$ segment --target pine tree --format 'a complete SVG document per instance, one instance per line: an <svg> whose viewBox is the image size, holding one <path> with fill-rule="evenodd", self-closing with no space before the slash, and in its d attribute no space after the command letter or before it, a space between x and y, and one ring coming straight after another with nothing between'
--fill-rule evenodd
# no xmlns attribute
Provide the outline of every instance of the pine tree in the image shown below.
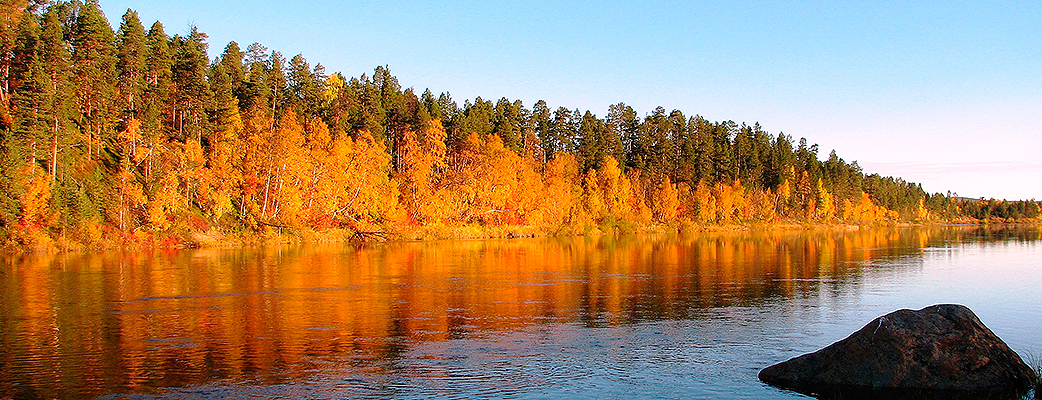
<svg viewBox="0 0 1042 400"><path fill-rule="evenodd" d="M539 141L543 156L540 162L544 165L554 158L556 149L553 145L552 138L552 128L550 120L551 116L547 103L543 100L539 100L534 104L530 123Z"/></svg>
<svg viewBox="0 0 1042 400"><path fill-rule="evenodd" d="M116 44L117 56L117 69L118 77L117 88L120 94L120 106L126 118L139 118L138 102L145 90L146 48L146 39L144 29L136 11L128 9L123 16L122 22L117 34Z"/></svg>
<svg viewBox="0 0 1042 400"><path fill-rule="evenodd" d="M49 84L44 66L40 54L40 29L37 16L31 13L24 13L19 24L14 55L16 61L12 65L11 83L17 85L11 99L15 126L10 146L31 168L35 168L38 157L38 148L42 146L47 136L47 118L45 110L46 94Z"/></svg>
<svg viewBox="0 0 1042 400"><path fill-rule="evenodd" d="M299 114L306 115L314 115L320 106L321 84L316 78L315 74L304 57L298 54L291 59L288 67L287 76L287 106L296 109Z"/></svg>
<svg viewBox="0 0 1042 400"><path fill-rule="evenodd" d="M737 125L732 121L727 121L713 125L712 130L713 152L711 157L713 161L714 178L716 182L729 183L737 178L735 156L733 146L733 139L736 135L737 131Z"/></svg>
<svg viewBox="0 0 1042 400"><path fill-rule="evenodd" d="M116 58L113 48L114 34L99 6L97 0L88 0L78 9L73 35L73 51L72 56L74 75L74 82L77 89L77 96L79 125L86 135L88 161L95 154L100 154L105 141L113 134L111 127L114 120L114 103L116 92Z"/></svg>
<svg viewBox="0 0 1042 400"><path fill-rule="evenodd" d="M70 119L73 114L72 104L71 61L67 42L64 38L62 20L67 8L62 4L50 6L43 16L43 25L41 35L41 56L48 80L48 86L45 91L45 107L50 134L50 149L48 170L52 181L56 179L58 168L58 153L69 145L69 133L72 128Z"/></svg>
<svg viewBox="0 0 1042 400"><path fill-rule="evenodd" d="M603 160L606 155L607 151L605 142L606 130L602 121L598 119L591 113L587 111L583 117L579 132L579 143L576 152L581 163L581 167L584 171L590 169L600 169Z"/></svg>
<svg viewBox="0 0 1042 400"><path fill-rule="evenodd" d="M698 118L694 117L689 117L687 122L684 126L683 131L677 131L678 136L676 145L677 151L677 166L676 179L678 183L687 183L689 187L697 181L696 167L698 166L698 161L695 146L695 131L697 124Z"/></svg>
<svg viewBox="0 0 1042 400"><path fill-rule="evenodd" d="M523 107L523 103L519 100L512 102L505 98L501 98L496 104L494 111L494 116L493 120L494 126L493 132L501 138L505 146L515 152L520 154L522 149L522 136L528 124L528 116L529 112Z"/></svg>
<svg viewBox="0 0 1042 400"><path fill-rule="evenodd" d="M37 2L20 0L22 1L5 1L0 4L0 132L11 128L13 123L11 112L11 95L18 85L12 82L13 74L12 67L19 61L15 55L16 41L20 31L20 25L25 14L34 14Z"/></svg>
<svg viewBox="0 0 1042 400"><path fill-rule="evenodd" d="M237 42L233 41L226 46L220 58L219 62L228 76L232 92L237 98L241 98L242 94L245 77L245 72L243 63L245 55L241 50Z"/></svg>
<svg viewBox="0 0 1042 400"><path fill-rule="evenodd" d="M141 122L142 139L150 149L146 154L153 155L157 146L166 139L172 126L172 110L170 96L172 91L171 70L172 60L167 36L161 23L157 21L150 28L146 36L144 79L145 83L141 100L138 107ZM153 157L149 155L144 161L144 171L145 181L152 183Z"/></svg>
<svg viewBox="0 0 1042 400"><path fill-rule="evenodd" d="M693 157L695 161L693 180L710 185L715 182L714 171L714 155L717 151L716 144L713 139L713 127L710 122L697 115L694 122L689 124L689 131L694 131L688 134L693 137Z"/></svg>
<svg viewBox="0 0 1042 400"><path fill-rule="evenodd" d="M260 106L264 107L270 114L273 122L278 120L285 111L285 100L288 95L287 84L287 80L285 75L286 65L286 60L279 51L272 51L267 60L266 68L262 78L264 82L262 87L267 89L269 92L265 94L267 102Z"/></svg>
<svg viewBox="0 0 1042 400"><path fill-rule="evenodd" d="M205 111L211 108L212 93L206 78L206 73L209 65L207 53L206 34L193 27L187 37L175 36L172 40L174 47L174 57L171 69L174 88L173 98L176 104L174 114L175 118L174 122L178 137L182 142L191 139L199 141L211 131Z"/></svg>
<svg viewBox="0 0 1042 400"><path fill-rule="evenodd" d="M259 43L252 43L248 48L244 60L244 74L242 86L236 94L239 99L241 110L250 111L254 109L271 110L272 89L269 85L267 77L269 58L269 49Z"/></svg>
<svg viewBox="0 0 1042 400"><path fill-rule="evenodd" d="M133 219L133 211L141 206L144 201L143 191L133 173L134 167L147 153L139 150L143 141L139 107L146 88L145 70L146 66L146 39L144 29L136 12L129 9L123 16L122 22L116 36L116 68L118 79L116 87L118 92L117 101L122 128L118 133L119 150L122 156L119 161L119 170L116 174L116 197L118 201L114 208L119 229L125 231Z"/></svg>

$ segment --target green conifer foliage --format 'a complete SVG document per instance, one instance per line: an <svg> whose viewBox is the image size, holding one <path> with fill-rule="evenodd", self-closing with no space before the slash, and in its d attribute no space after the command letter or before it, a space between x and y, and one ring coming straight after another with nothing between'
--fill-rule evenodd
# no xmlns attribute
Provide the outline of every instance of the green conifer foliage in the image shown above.
<svg viewBox="0 0 1042 400"><path fill-rule="evenodd" d="M116 39L117 63L119 102L123 118L139 118L140 114L138 107L146 86L145 74L146 70L146 41L145 32L137 13L132 10L127 10L123 17Z"/></svg>
<svg viewBox="0 0 1042 400"><path fill-rule="evenodd" d="M87 0L79 9L76 15L72 43L73 81L77 89L78 123L82 130L83 139L87 146L86 160L101 154L106 142L111 140L114 134L113 126L116 109L113 105L116 94L116 59L113 47L114 33L96 0Z"/></svg>

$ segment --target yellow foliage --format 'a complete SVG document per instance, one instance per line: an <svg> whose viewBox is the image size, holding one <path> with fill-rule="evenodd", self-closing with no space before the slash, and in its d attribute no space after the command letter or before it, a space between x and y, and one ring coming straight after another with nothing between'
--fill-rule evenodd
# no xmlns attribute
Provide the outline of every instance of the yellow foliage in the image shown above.
<svg viewBox="0 0 1042 400"><path fill-rule="evenodd" d="M27 166L23 171L22 177L26 188L26 192L21 200L21 223L25 226L30 227L50 224L50 220L48 210L48 203L50 199L51 187L51 182L47 173L34 166Z"/></svg>
<svg viewBox="0 0 1042 400"><path fill-rule="evenodd" d="M824 185L823 181L787 165L775 190L744 186L742 182L674 182L667 176L645 176L640 169L624 169L615 158L607 155L600 168L581 172L575 155L562 150L544 165L541 146L531 130L522 133L524 157L507 147L500 136L471 134L461 141L454 137L451 155L446 143L448 132L440 119L429 120L422 126L403 124L388 128L397 140L390 155L384 139L375 139L369 131L333 132L320 117L301 118L291 109L277 118L270 107L254 107L241 115L235 103L221 109L218 124L208 136L171 139L148 133L158 128L130 117L116 137L116 166L106 165L114 174L106 177L112 199L101 206L107 220L90 223L118 226L126 231L143 218L156 231L170 230L172 226L207 226L193 222L185 224L195 207L214 220L233 213L236 205L243 222L254 227L308 224L313 228L345 227L358 231L388 231L407 224L406 233L421 233L415 226L459 227L487 232L486 225L505 233L511 224L562 232L597 229L627 231L640 224L669 223L679 220L727 224L756 220L773 221L784 218L876 223L899 218L895 212L874 204L869 195L839 200ZM48 225L49 178L37 171L28 171L20 184L28 189L21 201L21 222L27 225ZM330 76L321 98L328 103L339 97L344 83L339 74ZM922 198L913 214L921 221L932 218ZM581 229L559 230L570 225Z"/></svg>
<svg viewBox="0 0 1042 400"><path fill-rule="evenodd" d="M788 201L793 194L793 190L792 186L796 179L796 175L794 166L788 164L783 172L782 180L783 180L778 193L784 201Z"/></svg>
<svg viewBox="0 0 1042 400"><path fill-rule="evenodd" d="M307 173L311 171L310 160L305 147L305 132L294 112L289 111L282 117L269 145L272 155L268 159L268 187L266 187L266 203L262 204L262 212L261 217L277 220L290 225L296 225L301 215Z"/></svg>
<svg viewBox="0 0 1042 400"><path fill-rule="evenodd" d="M354 146L354 141L345 135L337 138L330 143L327 150L316 143L311 150L313 163L311 177L312 183L307 196L307 210L308 218L314 225L329 226L337 225L336 221L337 215L344 211L340 210L350 197L347 178Z"/></svg>
<svg viewBox="0 0 1042 400"><path fill-rule="evenodd" d="M715 221L717 217L717 207L716 200L708 186L704 180L700 180L695 189L695 204L697 211L697 221L703 223L707 223Z"/></svg>
<svg viewBox="0 0 1042 400"><path fill-rule="evenodd" d="M516 219L511 222L530 225L538 225L542 224L539 213L535 212L545 200L545 189L542 181L542 177L533 167L531 163L523 161L520 165L516 166L516 174L517 184L513 186L513 192L510 196L516 209Z"/></svg>
<svg viewBox="0 0 1042 400"><path fill-rule="evenodd" d="M849 199L843 199L841 203L840 209L841 215L841 219L845 221L852 221L854 213L853 205Z"/></svg>
<svg viewBox="0 0 1042 400"><path fill-rule="evenodd" d="M679 195L676 184L672 183L668 177L663 177L658 184L652 205L655 218L660 222L666 223L675 221L677 217L680 204Z"/></svg>
<svg viewBox="0 0 1042 400"><path fill-rule="evenodd" d="M509 223L516 217L518 209L510 196L518 189L517 176L517 168L523 164L523 160L515 153L505 147L498 135L490 135L485 141L472 133L465 142L463 148L449 167L445 177L448 186L452 188L453 198L451 202L457 220L480 222L491 224Z"/></svg>
<svg viewBox="0 0 1042 400"><path fill-rule="evenodd" d="M341 207L334 211L334 219L341 214L347 218L346 222L356 230L363 231L380 230L379 225L386 222L399 222L405 220L405 214L399 205L397 188L391 182L388 174L390 167L390 157L381 143L376 142L368 131L359 131L346 157L349 162L343 178L347 186L344 198L336 204Z"/></svg>
<svg viewBox="0 0 1042 400"><path fill-rule="evenodd" d="M433 167L440 171L447 167L447 163L446 156L447 152L446 143L447 134L440 119L435 119L428 122L424 128L423 143L424 150L433 163Z"/></svg>
<svg viewBox="0 0 1042 400"><path fill-rule="evenodd" d="M117 136L121 143L125 154L129 153L129 158L133 163L137 163L144 159L144 158L147 153L137 151L138 145L141 139L141 121L135 118L131 118L126 123L125 129L117 133Z"/></svg>
<svg viewBox="0 0 1042 400"><path fill-rule="evenodd" d="M844 219L852 222L865 223L875 223L884 222L890 220L896 220L899 216L897 212L888 209L874 204L867 193L861 191L861 196L859 202L855 204L850 204L849 200L844 200Z"/></svg>
<svg viewBox="0 0 1042 400"><path fill-rule="evenodd" d="M717 221L726 223L733 222L747 218L751 215L749 208L749 200L745 194L745 187L740 180L736 180L728 184L721 182L714 186L713 194L716 199L717 213Z"/></svg>
<svg viewBox="0 0 1042 400"><path fill-rule="evenodd" d="M444 220L451 217L448 192L439 189L442 173L447 167L445 140L447 133L439 120L431 120L424 126L422 138L409 129L403 133L399 151L401 160L400 174L397 178L403 205L415 218L424 223Z"/></svg>
<svg viewBox="0 0 1042 400"><path fill-rule="evenodd" d="M117 173L117 194L118 204L115 210L116 215L114 219L118 222L119 229L124 230L128 230L128 223L134 220L134 210L142 210L147 203L147 199L141 186L136 180L129 170L123 169Z"/></svg>
<svg viewBox="0 0 1042 400"><path fill-rule="evenodd" d="M415 132L410 129L406 129L402 133L398 148L399 160L399 172L397 178L403 205L422 220L426 220L425 216L421 215L421 207L429 198L432 190L431 179L433 162L426 152L422 151L419 141Z"/></svg>
<svg viewBox="0 0 1042 400"><path fill-rule="evenodd" d="M744 220L752 218L753 214L753 211L751 207L751 202L748 196L747 190L740 180L735 180L730 186L731 198L732 206L734 210L733 218L739 220Z"/></svg>
<svg viewBox="0 0 1042 400"><path fill-rule="evenodd" d="M768 189L762 190L753 190L750 199L750 206L753 211L752 217L760 221L771 222L777 220L776 208L774 202L774 194Z"/></svg>
<svg viewBox="0 0 1042 400"><path fill-rule="evenodd" d="M629 169L626 176L629 183L630 193L628 200L629 214L626 218L633 218L634 222L645 223L651 223L653 216L653 212L645 200L646 196L639 188L642 181L640 170L636 169Z"/></svg>
<svg viewBox="0 0 1042 400"><path fill-rule="evenodd" d="M558 227L569 223L575 207L583 193L582 187L578 185L578 164L574 155L567 153L559 153L546 165L543 177L543 183L545 187L545 194L538 211L545 224L554 227Z"/></svg>
<svg viewBox="0 0 1042 400"><path fill-rule="evenodd" d="M177 193L177 178L172 174L167 174L161 180L157 186L147 210L147 219L153 230L160 231L164 231L170 228L173 214L179 209L179 203Z"/></svg>
<svg viewBox="0 0 1042 400"><path fill-rule="evenodd" d="M722 183L717 183L714 187L712 195L715 199L716 209L716 221L723 223L730 223L734 221L736 210L736 194L733 186Z"/></svg>
<svg viewBox="0 0 1042 400"><path fill-rule="evenodd" d="M600 181L596 170L590 169L583 177L583 206L587 214L596 221L599 221L607 215L603 191L600 186Z"/></svg>
<svg viewBox="0 0 1042 400"><path fill-rule="evenodd" d="M815 195L814 188L810 180L809 171L801 171L796 181L794 199L799 211L803 211L803 217L807 219L813 219L816 214L817 202Z"/></svg>
<svg viewBox="0 0 1042 400"><path fill-rule="evenodd" d="M823 186L822 180L819 178L816 183L815 190L819 205L818 212L818 217L825 220L831 220L835 215L836 211L833 195L826 190Z"/></svg>
<svg viewBox="0 0 1042 400"><path fill-rule="evenodd" d="M190 138L183 146L180 155L179 164L176 170L176 174L179 179L178 183L173 191L175 196L181 201L185 203L183 207L187 207L188 203L196 200L196 195L199 191L200 184L206 183L203 179L203 172L205 161L204 153L199 141Z"/></svg>
<svg viewBox="0 0 1042 400"><path fill-rule="evenodd" d="M604 159L604 164L598 174L600 178L599 186L603 192L601 199L603 203L604 212L619 218L631 217L631 209L628 204L631 194L631 182L622 172L618 165L617 161L613 156L609 156Z"/></svg>
<svg viewBox="0 0 1042 400"><path fill-rule="evenodd" d="M313 118L307 122L305 130L307 135L306 140L306 146L313 155L312 159L315 160L321 159L316 156L327 154L332 141L332 138L327 125L321 118Z"/></svg>
<svg viewBox="0 0 1042 400"><path fill-rule="evenodd" d="M689 220L694 218L691 212L693 208L692 205L694 201L693 190L686 182L678 182L676 186L678 193L678 207L677 218Z"/></svg>
<svg viewBox="0 0 1042 400"><path fill-rule="evenodd" d="M920 198L917 205L916 212L916 218L920 221L928 221L933 219L931 212L925 207L925 198Z"/></svg>
<svg viewBox="0 0 1042 400"><path fill-rule="evenodd" d="M329 104L333 101L338 98L345 82L342 76L338 73L334 73L327 78L323 86L322 97L324 104Z"/></svg>
<svg viewBox="0 0 1042 400"><path fill-rule="evenodd" d="M439 120L432 120L424 127L422 139L414 131L407 129L403 132L399 145L399 171L396 177L401 196L401 204L420 222L443 221L451 215L444 196L435 196L442 174L447 167L446 158L445 131ZM494 144L471 142L478 150L473 156L482 159L471 158L468 162L488 163L495 162L485 152L496 152ZM478 179L478 175L470 175L463 180ZM490 165L485 165L486 168L496 168Z"/></svg>

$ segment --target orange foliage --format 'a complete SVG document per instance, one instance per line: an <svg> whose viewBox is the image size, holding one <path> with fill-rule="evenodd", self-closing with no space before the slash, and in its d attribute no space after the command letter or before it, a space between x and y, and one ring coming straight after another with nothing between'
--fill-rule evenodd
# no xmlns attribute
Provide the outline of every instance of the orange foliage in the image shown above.
<svg viewBox="0 0 1042 400"><path fill-rule="evenodd" d="M48 208L51 186L49 177L45 172L34 166L26 166L21 174L23 183L27 189L21 201L21 213L20 217L22 225L28 227L36 227L49 225L50 219Z"/></svg>
<svg viewBox="0 0 1042 400"><path fill-rule="evenodd" d="M735 221L735 216L737 209L737 197L741 195L735 191L736 187L740 188L741 184L736 182L734 186L726 184L721 182L714 185L712 193L715 199L716 209L716 221L723 223L730 223Z"/></svg>
<svg viewBox="0 0 1042 400"><path fill-rule="evenodd" d="M818 201L819 207L817 211L817 217L824 220L830 220L834 217L836 212L834 199L832 194L830 193L823 187L822 180L819 178L816 183L815 190Z"/></svg>
<svg viewBox="0 0 1042 400"><path fill-rule="evenodd" d="M715 221L717 216L717 208L716 201L708 186L704 180L700 180L695 189L694 198L695 202L694 206L697 211L697 221L701 223L707 223Z"/></svg>
<svg viewBox="0 0 1042 400"><path fill-rule="evenodd" d="M175 175L171 174L167 174L162 179L157 186L147 208L147 213L146 218L150 226L157 231L166 231L171 225L173 215L179 208L180 202L177 197L177 179Z"/></svg>
<svg viewBox="0 0 1042 400"><path fill-rule="evenodd" d="M412 130L406 129L402 134L398 149L400 160L399 170L396 179L400 191L402 204L413 217L413 221L425 222L439 220L445 217L444 205L440 196L436 196L437 184L440 180L441 172L446 167L445 152L445 132L439 120L432 120L425 127L422 139Z"/></svg>
<svg viewBox="0 0 1042 400"><path fill-rule="evenodd" d="M750 192L749 201L752 212L752 218L759 221L768 222L774 222L778 218L774 201L775 195L770 189L756 190L755 189Z"/></svg>
<svg viewBox="0 0 1042 400"><path fill-rule="evenodd" d="M504 146L502 140L496 135L490 135L484 140L472 133L464 143L464 148L449 167L445 177L448 186L451 190L450 195L453 219L463 222L480 222L486 224L497 225L503 223L505 214L517 215L516 203L509 202L511 194L519 189L517 175L518 168L523 165L523 160L515 153Z"/></svg>
<svg viewBox="0 0 1042 400"><path fill-rule="evenodd" d="M390 163L391 158L381 143L376 142L368 131L359 131L354 141L345 141L345 158L347 162L343 180L346 184L346 192L335 202L338 207L333 213L333 219L342 218L347 225L358 231L372 231L381 230L380 225L386 222L399 223L406 220L406 214L397 201L399 196L397 187L393 185L389 177Z"/></svg>
<svg viewBox="0 0 1042 400"><path fill-rule="evenodd" d="M631 216L635 222L644 223L651 223L653 216L652 209L648 206L648 202L645 200L648 196L639 189L642 185L638 184L643 181L641 171L637 169L629 169L627 172L627 177L631 183L631 194L628 202L631 210Z"/></svg>
<svg viewBox="0 0 1042 400"><path fill-rule="evenodd" d="M599 221L604 218L607 214L604 198L604 192L601 187L596 169L590 169L583 176L582 184L583 190L582 204L587 216L595 221Z"/></svg>
<svg viewBox="0 0 1042 400"><path fill-rule="evenodd" d="M546 166L543 176L544 193L543 200L537 210L539 217L532 220L539 221L548 226L559 227L569 223L576 213L576 208L583 193L583 188L579 185L578 164L574 155L567 153L558 153Z"/></svg>
<svg viewBox="0 0 1042 400"><path fill-rule="evenodd" d="M672 222L677 218L680 204L679 195L676 184L672 183L668 177L664 177L659 180L654 199L652 203L653 215L659 222Z"/></svg>
<svg viewBox="0 0 1042 400"><path fill-rule="evenodd" d="M600 187L603 192L602 197L606 212L618 218L631 217L632 211L628 204L632 194L631 182L622 172L618 166L618 162L613 156L607 156L604 161L600 173Z"/></svg>
<svg viewBox="0 0 1042 400"><path fill-rule="evenodd" d="M899 216L896 212L874 204L867 193L861 192L860 202L853 204L848 200L844 200L843 220L860 223L876 223L897 220Z"/></svg>

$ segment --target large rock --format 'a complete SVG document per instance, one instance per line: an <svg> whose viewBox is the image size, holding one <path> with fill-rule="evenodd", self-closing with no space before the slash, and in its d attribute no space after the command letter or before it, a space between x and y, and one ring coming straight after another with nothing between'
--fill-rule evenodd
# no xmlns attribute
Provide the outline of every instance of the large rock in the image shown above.
<svg viewBox="0 0 1042 400"><path fill-rule="evenodd" d="M874 398L878 397L937 398L1016 398L1027 392L1036 378L1034 371L964 305L941 304L918 310L899 310L876 319L848 337L816 352L800 356L764 369L758 374L761 381L779 387L826 398Z"/></svg>

